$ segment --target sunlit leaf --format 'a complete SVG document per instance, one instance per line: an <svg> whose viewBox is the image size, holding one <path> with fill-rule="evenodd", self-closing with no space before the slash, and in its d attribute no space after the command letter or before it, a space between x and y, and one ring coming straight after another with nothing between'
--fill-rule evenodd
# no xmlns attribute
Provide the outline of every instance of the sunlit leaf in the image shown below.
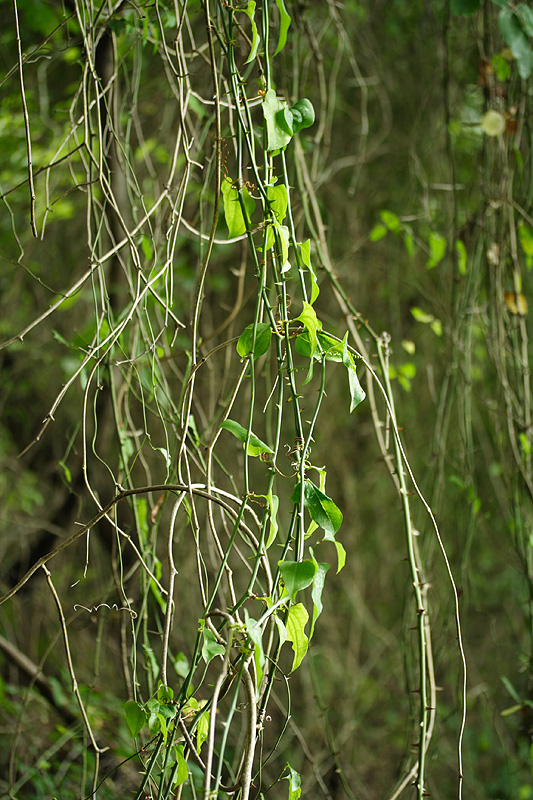
<svg viewBox="0 0 533 800"><path fill-rule="evenodd" d="M184 750L183 745L176 745L175 748L175 753L176 761L178 768L174 780L174 785L178 786L184 783L188 779L189 775L188 770L187 763L184 757Z"/></svg>
<svg viewBox="0 0 533 800"><path fill-rule="evenodd" d="M278 150L286 146L290 141L292 137L292 128L290 134L287 130L285 118L283 113L288 107L286 102L278 99L274 90L271 89L266 92L263 104L263 111L266 123L267 139L267 147L268 151L273 151Z"/></svg>
<svg viewBox="0 0 533 800"><path fill-rule="evenodd" d="M289 782L289 793L288 800L299 800L301 793L301 780L300 776L297 771L292 768L290 764L287 764L287 768L290 774L286 778Z"/></svg>
<svg viewBox="0 0 533 800"><path fill-rule="evenodd" d="M306 240L305 242L299 244L302 260L309 271L311 275L311 295L310 304L313 305L318 296L320 291L318 286L317 277L311 262L310 253L310 240Z"/></svg>
<svg viewBox="0 0 533 800"><path fill-rule="evenodd" d="M258 438L255 434L251 433L248 445L248 455L255 457L259 456L263 453L273 453L272 449ZM235 436L240 441L244 444L246 444L247 436L247 430L237 422L228 419L221 424L221 428L227 430Z"/></svg>
<svg viewBox="0 0 533 800"><path fill-rule="evenodd" d="M260 39L254 17L256 5L256 0L249 0L247 7L244 11L250 19L252 31L252 44L250 53L245 63L249 63L255 59L259 45Z"/></svg>
<svg viewBox="0 0 533 800"><path fill-rule="evenodd" d="M267 187L267 197L270 203L271 208L277 220L281 225L284 221L286 216L288 204L287 187L283 184L276 185Z"/></svg>
<svg viewBox="0 0 533 800"><path fill-rule="evenodd" d="M233 184L230 178L225 178L222 182L221 189L223 197L223 205L226 224L228 228L228 238L235 238L246 232L247 228L247 224L244 217L238 190ZM253 213L255 206L255 202L249 193L247 188L243 187L241 190L242 201L249 220Z"/></svg>
<svg viewBox="0 0 533 800"><path fill-rule="evenodd" d="M309 586L313 581L317 568L316 562L308 560L302 562L288 561L278 561L281 576L284 582L286 590L293 601L295 599L297 592Z"/></svg>
<svg viewBox="0 0 533 800"><path fill-rule="evenodd" d="M287 640L291 642L294 654L293 663L290 671L292 672L298 668L306 654L308 647L308 638L305 633L305 627L309 618L307 611L302 603L299 603L290 607L286 624Z"/></svg>

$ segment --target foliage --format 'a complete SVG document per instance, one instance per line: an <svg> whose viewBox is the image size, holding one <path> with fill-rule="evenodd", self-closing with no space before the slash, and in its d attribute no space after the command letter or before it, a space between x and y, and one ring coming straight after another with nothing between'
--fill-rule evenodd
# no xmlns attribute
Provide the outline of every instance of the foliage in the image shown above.
<svg viewBox="0 0 533 800"><path fill-rule="evenodd" d="M4 518L9 519L1 604L3 668L0 709L8 746L3 749L1 791L10 797L255 797L400 797L414 785L416 796L530 797L531 652L533 628L531 557L531 406L528 325L529 278L533 261L530 164L531 13L526 3L456 1L433 3L194 1L131 4L17 3L0 6L11 22L1 29L5 98L0 115L3 260L0 327L5 395L0 437Z"/></svg>

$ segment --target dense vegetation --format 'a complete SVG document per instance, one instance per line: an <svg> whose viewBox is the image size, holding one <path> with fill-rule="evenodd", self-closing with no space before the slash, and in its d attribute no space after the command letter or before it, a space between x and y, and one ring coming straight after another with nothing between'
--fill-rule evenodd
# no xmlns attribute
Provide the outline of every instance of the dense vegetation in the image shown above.
<svg viewBox="0 0 533 800"><path fill-rule="evenodd" d="M329 798L462 797L523 800L533 797L533 434L528 307L533 259L532 67L533 11L522 0L262 0L170 0L111 2L0 0L2 20L0 357L2 365L0 595L0 796L12 798Z"/></svg>

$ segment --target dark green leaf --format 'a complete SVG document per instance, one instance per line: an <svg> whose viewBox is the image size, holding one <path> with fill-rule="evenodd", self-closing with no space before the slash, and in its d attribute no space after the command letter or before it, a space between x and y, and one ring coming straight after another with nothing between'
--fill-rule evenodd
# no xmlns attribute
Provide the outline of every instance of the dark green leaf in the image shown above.
<svg viewBox="0 0 533 800"><path fill-rule="evenodd" d="M290 111L292 115L292 130L294 134L301 130L313 125L315 121L315 113L313 105L307 98L303 98L291 107Z"/></svg>
<svg viewBox="0 0 533 800"><path fill-rule="evenodd" d="M254 325L253 323L247 326L239 338L236 348L238 353L241 358L245 358L253 352L253 356L254 360L263 355L267 352L270 346L272 330L269 323L258 323L256 327L256 332L255 345L253 341Z"/></svg>
<svg viewBox="0 0 533 800"><path fill-rule="evenodd" d="M288 594L294 601L298 591L304 589L312 583L317 570L317 566L316 562L308 560L302 562L286 561L279 561L278 566Z"/></svg>
<svg viewBox="0 0 533 800"><path fill-rule="evenodd" d="M458 15L465 16L470 15L478 11L481 5L481 0L451 0L450 6L451 12Z"/></svg>
<svg viewBox="0 0 533 800"><path fill-rule="evenodd" d="M507 8L503 8L498 17L499 25L503 39L510 48L517 63L519 75L524 79L528 79L531 73L532 67L532 51L528 37L522 28L521 21L517 14Z"/></svg>
<svg viewBox="0 0 533 800"><path fill-rule="evenodd" d="M325 539L329 540L334 540L334 536L342 523L343 515L333 501L309 480L304 480L304 507L307 508L312 519L316 524L323 528L326 533ZM301 495L301 484L297 484L293 492L291 499L293 503L299 503Z"/></svg>

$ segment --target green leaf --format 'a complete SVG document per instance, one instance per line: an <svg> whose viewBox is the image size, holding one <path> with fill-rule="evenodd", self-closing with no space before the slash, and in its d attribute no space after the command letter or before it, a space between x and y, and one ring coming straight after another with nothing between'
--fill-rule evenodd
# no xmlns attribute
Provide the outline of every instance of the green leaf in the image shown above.
<svg viewBox="0 0 533 800"><path fill-rule="evenodd" d="M337 558L338 564L336 573L338 574L344 567L346 562L346 553L345 549L341 543L335 540L334 542L337 552Z"/></svg>
<svg viewBox="0 0 533 800"><path fill-rule="evenodd" d="M388 231L387 226L380 224L376 224L372 229L369 235L369 241L376 242L383 238L387 235Z"/></svg>
<svg viewBox="0 0 533 800"><path fill-rule="evenodd" d="M278 564L287 592L294 602L297 592L309 586L313 581L317 568L316 562L308 560L302 562L286 561L279 561Z"/></svg>
<svg viewBox="0 0 533 800"><path fill-rule="evenodd" d="M255 327L253 323L247 326L239 338L236 348L238 353L241 358L245 358L253 353L254 360L265 354L270 347L272 330L269 323L259 323ZM255 343L253 342L254 328L256 332Z"/></svg>
<svg viewBox="0 0 533 800"><path fill-rule="evenodd" d="M209 733L209 726L210 716L209 711L202 713L202 716L199 716L196 731L197 735L196 748L199 754L202 746L208 737Z"/></svg>
<svg viewBox="0 0 533 800"><path fill-rule="evenodd" d="M132 700L124 704L127 725L133 737L136 737L148 721L148 715L142 706L138 703Z"/></svg>
<svg viewBox="0 0 533 800"><path fill-rule="evenodd" d="M280 225L282 224L286 216L288 204L288 195L286 186L283 183L278 185L270 186L267 187L267 199L269 200L271 208L276 218Z"/></svg>
<svg viewBox="0 0 533 800"><path fill-rule="evenodd" d="M462 240L457 239L455 245L457 256L457 262L458 270L461 275L465 275L467 270L467 253L466 248Z"/></svg>
<svg viewBox="0 0 533 800"><path fill-rule="evenodd" d="M219 655L223 655L225 651L224 646L218 642L213 632L205 626L205 621L200 619L201 628L203 639L202 652L202 656L206 664L209 664L212 659Z"/></svg>
<svg viewBox="0 0 533 800"><path fill-rule="evenodd" d="M446 242L445 237L438 233L434 232L429 235L428 243L430 251L430 258L425 265L429 269L433 268L438 265L445 255L446 247Z"/></svg>
<svg viewBox="0 0 533 800"><path fill-rule="evenodd" d="M251 433L248 445L248 455L254 457L259 456L263 453L273 453L274 451L258 438L255 434ZM221 428L227 430L235 436L240 441L244 444L246 444L247 436L247 430L237 422L228 419L221 424Z"/></svg>
<svg viewBox="0 0 533 800"><path fill-rule="evenodd" d="M522 703L521 699L510 680L506 676L502 676L501 679L502 682L512 698L516 703Z"/></svg>
<svg viewBox="0 0 533 800"><path fill-rule="evenodd" d="M287 124L283 112L288 109L287 103L276 98L275 90L271 89L266 92L262 106L266 124L267 140L267 150L270 151L278 150L286 146L290 141L292 137L292 127L288 133Z"/></svg>
<svg viewBox="0 0 533 800"><path fill-rule="evenodd" d="M516 8L516 12L521 19L522 25L524 31L529 37L533 37L533 10L528 5L524 4Z"/></svg>
<svg viewBox="0 0 533 800"><path fill-rule="evenodd" d="M280 14L280 25L278 43L274 55L277 55L284 47L286 43L288 30L291 23L291 18L285 9L284 0L275 0Z"/></svg>
<svg viewBox="0 0 533 800"><path fill-rule="evenodd" d="M221 189L223 197L223 202L224 214L228 230L228 238L235 238L245 233L247 229L247 222L244 217L239 195L239 191L233 184L230 178L226 177L222 182ZM255 202L249 193L247 187L241 188L241 195L244 207L249 221L255 208Z"/></svg>
<svg viewBox="0 0 533 800"><path fill-rule="evenodd" d="M314 604L310 634L308 639L312 639L316 621L320 615L323 609L323 605L321 599L323 590L325 583L325 578L330 566L328 563L323 563L317 562L310 547L312 557L316 567L316 572L313 580L312 599Z"/></svg>
<svg viewBox="0 0 533 800"><path fill-rule="evenodd" d="M500 31L504 40L509 47L517 63L519 73L522 78L527 80L531 74L532 68L532 52L528 37L522 27L521 21L518 15L508 8L503 8L499 15L498 19Z"/></svg>
<svg viewBox="0 0 533 800"><path fill-rule="evenodd" d="M310 252L310 240L306 240L305 242L299 244L302 260L309 271L311 275L311 299L310 304L313 305L320 292L317 281L317 276L311 263Z"/></svg>
<svg viewBox="0 0 533 800"><path fill-rule="evenodd" d="M434 316L430 314L425 312L418 307L411 307L410 311L414 319L422 323L430 323L434 321Z"/></svg>
<svg viewBox="0 0 533 800"><path fill-rule="evenodd" d="M176 745L175 748L175 752L176 760L178 767L175 777L174 781L174 785L180 785L184 783L189 778L187 763L184 757L184 750L183 745Z"/></svg>
<svg viewBox="0 0 533 800"><path fill-rule="evenodd" d="M244 609L245 623L247 631L254 646L254 659L256 671L256 678L257 686L259 686L262 678L265 661L265 655L263 649L262 635L263 635L262 629L258 622L249 616L247 609Z"/></svg>
<svg viewBox="0 0 533 800"><path fill-rule="evenodd" d="M343 518L342 512L338 508L332 500L309 480L304 480L304 507L308 510L311 517L316 524L323 528L326 534L325 540L334 540L335 534L341 526ZM291 497L291 501L299 504L301 496L301 485L299 482L295 488Z"/></svg>
<svg viewBox="0 0 533 800"><path fill-rule="evenodd" d="M301 779L299 774L293 769L288 762L287 767L289 771L289 775L284 777L289 781L289 795L288 800L299 800L301 793Z"/></svg>
<svg viewBox="0 0 533 800"><path fill-rule="evenodd" d="M338 341L326 333L318 332L317 336L317 340L321 347L326 360L342 363L342 355L343 347L342 343ZM305 331L298 335L295 341L295 348L296 352L303 356L311 357L312 351L312 347L309 332ZM322 357L316 352L314 354L315 359Z"/></svg>
<svg viewBox="0 0 533 800"><path fill-rule="evenodd" d="M279 506L279 499L277 495L273 495L270 491L266 498L269 504L270 512L270 529L268 539L264 548L267 549L271 546L275 539L278 531L277 514Z"/></svg>
<svg viewBox="0 0 533 800"><path fill-rule="evenodd" d="M317 334L322 328L322 324L318 319L315 310L311 305L304 300L302 313L297 317L295 321L301 321L307 330L308 331L311 345L311 352L310 357L312 358L317 348L318 343Z"/></svg>
<svg viewBox="0 0 533 800"><path fill-rule="evenodd" d="M380 217L383 223L387 229L394 233L400 232L403 226L398 216L394 213L385 209L380 212Z"/></svg>
<svg viewBox="0 0 533 800"><path fill-rule="evenodd" d="M360 384L357 374L356 368L347 347L347 333L343 342L343 363L347 369L348 373L350 395L351 399L350 406L350 413L365 399L366 395Z"/></svg>
<svg viewBox="0 0 533 800"><path fill-rule="evenodd" d="M307 98L303 98L296 103L290 108L290 112L292 115L292 128L293 134L297 133L301 130L313 125L315 121L315 113L313 105Z"/></svg>
<svg viewBox="0 0 533 800"><path fill-rule="evenodd" d="M466 16L470 15L478 11L481 6L481 0L451 0L450 5L451 12L457 15Z"/></svg>
<svg viewBox="0 0 533 800"><path fill-rule="evenodd" d="M256 0L249 0L247 7L244 11L250 19L252 31L252 45L250 53L245 63L247 64L254 60L256 56L259 45L260 39L254 17L256 5Z"/></svg>
<svg viewBox="0 0 533 800"><path fill-rule="evenodd" d="M533 256L533 228L523 223L518 226L519 239L523 251L526 256Z"/></svg>
<svg viewBox="0 0 533 800"><path fill-rule="evenodd" d="M306 654L308 646L308 639L304 631L306 625L308 620L308 613L303 604L299 603L290 607L286 624L287 640L291 642L294 655L293 662L290 672L295 671L301 663Z"/></svg>

